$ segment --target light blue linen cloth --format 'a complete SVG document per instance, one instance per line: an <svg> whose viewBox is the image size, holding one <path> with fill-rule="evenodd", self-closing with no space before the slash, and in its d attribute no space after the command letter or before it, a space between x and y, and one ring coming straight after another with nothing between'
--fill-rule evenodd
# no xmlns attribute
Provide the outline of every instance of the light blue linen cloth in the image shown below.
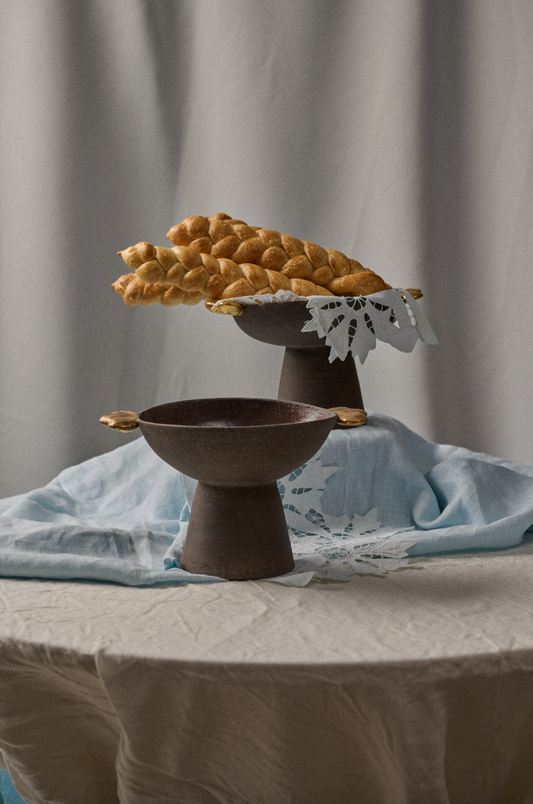
<svg viewBox="0 0 533 804"><path fill-rule="evenodd" d="M142 437L114 450L66 470L44 488L0 501L0 576L98 580L135 586L222 581L214 577L189 574L178 566L189 510L183 477L155 455ZM533 466L523 466L460 448L428 442L391 417L373 413L365 427L333 430L320 453L323 466L340 468L326 480L322 503L323 512L334 516L364 514L375 508L381 525L408 531L404 535L412 545L409 555L427 555L445 551L504 548L519 544L525 531L533 527ZM299 585L310 580L303 573L286 576L286 582ZM191 481L185 483L191 496Z"/></svg>
<svg viewBox="0 0 533 804"><path fill-rule="evenodd" d="M18 793L9 774L0 768L0 804L25 804L25 803Z"/></svg>

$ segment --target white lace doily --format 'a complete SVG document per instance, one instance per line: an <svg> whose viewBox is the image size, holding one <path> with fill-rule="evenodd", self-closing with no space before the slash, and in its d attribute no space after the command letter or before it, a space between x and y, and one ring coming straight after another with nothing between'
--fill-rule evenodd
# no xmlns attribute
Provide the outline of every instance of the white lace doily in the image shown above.
<svg viewBox="0 0 533 804"><path fill-rule="evenodd" d="M406 540L405 534L410 528L400 530L380 526L377 509L372 509L363 516L358 515L337 517L326 514L321 510L321 499L328 478L337 471L338 467L324 467L319 457L307 463L284 479L278 481L296 565L293 573L312 573L315 578L342 580L349 580L353 574L383 575L391 571L409 567L407 549L416 542Z"/></svg>
<svg viewBox="0 0 533 804"><path fill-rule="evenodd" d="M437 344L437 339L421 307L408 292L402 289L380 291L369 296L351 297L312 296L305 299L282 289L275 294L242 297L231 300L246 305L306 300L312 318L302 327L302 332L316 332L319 337L324 337L330 348L330 363L337 358L344 360L350 352L364 363L369 352L376 347L377 340L381 340L404 352L412 351L418 339L430 344Z"/></svg>

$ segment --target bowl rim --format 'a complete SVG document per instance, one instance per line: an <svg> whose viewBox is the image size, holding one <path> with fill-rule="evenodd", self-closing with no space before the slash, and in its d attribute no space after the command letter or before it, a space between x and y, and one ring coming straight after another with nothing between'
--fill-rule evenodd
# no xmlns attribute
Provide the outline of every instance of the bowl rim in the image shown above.
<svg viewBox="0 0 533 804"><path fill-rule="evenodd" d="M257 402L267 402L301 407L322 414L313 418L298 421L243 425L239 424L233 425L208 425L210 431L247 430L260 428L289 427L297 425L307 425L322 421L336 420L337 414L329 409L290 400L282 400L273 398L253 397L205 397L190 399L178 400L153 406L144 410L136 415L140 426L144 424L159 427L189 429L194 429L207 426L200 424L170 424L145 420L143 416L153 410L173 404L224 400L230 402L240 402L244 401Z"/></svg>

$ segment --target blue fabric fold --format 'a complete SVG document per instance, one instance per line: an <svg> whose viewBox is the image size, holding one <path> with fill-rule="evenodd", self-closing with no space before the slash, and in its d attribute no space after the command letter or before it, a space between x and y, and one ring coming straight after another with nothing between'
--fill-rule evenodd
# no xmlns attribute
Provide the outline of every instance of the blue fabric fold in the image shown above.
<svg viewBox="0 0 533 804"><path fill-rule="evenodd" d="M323 511L334 515L364 513L375 506L381 524L396 528L409 527L404 539L416 542L409 550L409 555L424 555L461 550L506 548L519 544L525 531L533 529L533 466L523 465L450 445L442 445L427 441L396 420L380 414L371 414L368 425L349 431L336 430L331 433L322 453L322 463L343 467L330 478L323 499Z"/></svg>
<svg viewBox="0 0 533 804"><path fill-rule="evenodd" d="M223 579L187 573L178 565L189 516L186 488L190 499L195 484L160 460L141 437L117 449L65 470L46 487L0 501L0 576L106 581L135 586L211 582ZM504 548L519 544L525 531L533 528L533 468L449 445L437 445L422 438L397 421L381 414L372 414L366 427L332 431L321 452L322 465L340 467L326 481L321 510L335 516L365 514L375 507L381 524L406 531L405 539L416 544L408 550L411 555L426 555L448 551Z"/></svg>
<svg viewBox="0 0 533 804"><path fill-rule="evenodd" d="M0 804L25 804L25 803L18 793L9 774L0 767Z"/></svg>
<svg viewBox="0 0 533 804"><path fill-rule="evenodd" d="M172 563L165 562L166 553L174 544L189 514L181 475L159 459L142 438L65 470L46 487L0 501L0 575L68 580L78 579L112 582L136 586L221 580L201 575L194 576Z"/></svg>

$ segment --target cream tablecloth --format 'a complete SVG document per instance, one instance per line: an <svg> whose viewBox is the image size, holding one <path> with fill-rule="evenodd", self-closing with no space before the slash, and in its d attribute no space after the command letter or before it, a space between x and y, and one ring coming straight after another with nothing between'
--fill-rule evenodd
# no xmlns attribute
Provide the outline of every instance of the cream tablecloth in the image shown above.
<svg viewBox="0 0 533 804"><path fill-rule="evenodd" d="M288 588L264 581L161 588L132 588L119 585L0 579L0 748L4 763L27 804L216 804L473 804L533 802L533 537L527 536L522 546L504 551L418 559L414 568L383 577L357 577L350 583L311 584L308 588Z"/></svg>

